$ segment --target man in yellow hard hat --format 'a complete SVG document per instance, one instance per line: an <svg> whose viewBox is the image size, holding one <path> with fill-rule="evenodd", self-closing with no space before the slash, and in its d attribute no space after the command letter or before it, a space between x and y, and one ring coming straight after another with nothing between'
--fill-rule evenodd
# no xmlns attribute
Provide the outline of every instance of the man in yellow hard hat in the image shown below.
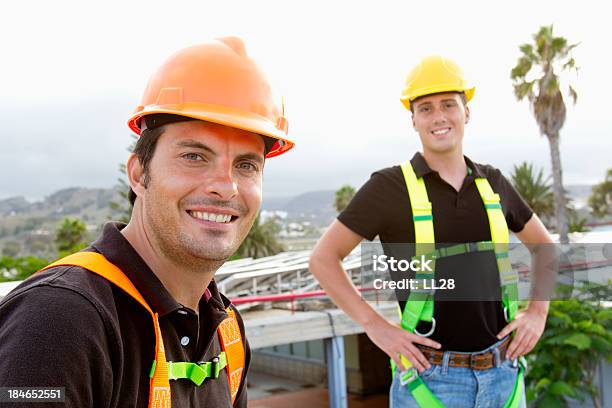
<svg viewBox="0 0 612 408"><path fill-rule="evenodd" d="M421 138L422 152L417 152L410 161L375 172L327 230L314 249L310 263L311 270L336 304L363 327L369 338L391 358L394 371L389 403L393 407L525 407L524 368L519 359L534 347L544 329L548 307L548 301L530 301L526 310L518 311L518 277L509 264L507 249L509 229L524 243L552 243L544 226L498 169L474 162L463 154L464 129L470 118L468 103L474 95L475 88L467 85L459 66L449 59L433 55L422 60L409 74L401 101L412 114L412 125ZM415 288L399 300L402 321L399 326L386 320L364 301L343 270L341 260L364 239L372 240L379 236L386 255L397 255L395 244L410 243L409 249L398 249L409 260L415 255L426 257L433 266L419 270L413 275ZM439 295L472 287L498 295L490 301L475 297L465 301L440 300ZM426 288L432 282L439 288L435 293ZM538 251L534 257L541 260L544 255Z"/></svg>
<svg viewBox="0 0 612 408"><path fill-rule="evenodd" d="M127 124L140 137L126 165L133 210L129 224L107 223L99 239L83 251L55 262L20 285L0 302L0 385L7 387L55 387L52 393L35 393L40 398L63 402L65 407L247 407L246 374L251 356L240 315L229 299L218 291L214 278L216 271L235 252L248 233L259 210L262 197L262 175L265 158L283 154L294 145L287 138L287 119L274 103L267 80L247 54L243 42L237 38L223 38L177 51L151 77L141 102Z"/></svg>

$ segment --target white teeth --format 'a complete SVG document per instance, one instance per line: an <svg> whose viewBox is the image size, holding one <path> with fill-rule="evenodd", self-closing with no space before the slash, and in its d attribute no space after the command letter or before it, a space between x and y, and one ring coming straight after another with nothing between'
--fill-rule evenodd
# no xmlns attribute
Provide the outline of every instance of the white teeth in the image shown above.
<svg viewBox="0 0 612 408"><path fill-rule="evenodd" d="M193 217L204 220L220 223L227 223L231 221L231 215L225 214L217 214L204 212L192 211L188 211Z"/></svg>
<svg viewBox="0 0 612 408"><path fill-rule="evenodd" d="M450 130L450 128L445 128L447 129L435 130L437 131L432 131L433 134L439 135L448 133Z"/></svg>

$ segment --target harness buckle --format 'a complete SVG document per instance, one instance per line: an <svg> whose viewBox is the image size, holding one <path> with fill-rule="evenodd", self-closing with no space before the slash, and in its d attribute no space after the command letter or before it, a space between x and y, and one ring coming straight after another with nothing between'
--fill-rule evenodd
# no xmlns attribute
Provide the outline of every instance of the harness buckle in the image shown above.
<svg viewBox="0 0 612 408"><path fill-rule="evenodd" d="M415 367L412 367L407 370L402 372L401 371L399 376L400 382L401 386L405 386L418 378L418 372Z"/></svg>
<svg viewBox="0 0 612 408"><path fill-rule="evenodd" d="M473 252L478 252L478 243L476 242L471 242L467 243L467 248L470 253Z"/></svg>
<svg viewBox="0 0 612 408"><path fill-rule="evenodd" d="M219 357L214 357L211 361L211 377L215 379L217 379L219 376L220 370Z"/></svg>
<svg viewBox="0 0 612 408"><path fill-rule="evenodd" d="M169 380L177 380L177 378L175 375L173 368L173 362L171 361L167 361L168 369ZM153 371L152 372L153 374Z"/></svg>

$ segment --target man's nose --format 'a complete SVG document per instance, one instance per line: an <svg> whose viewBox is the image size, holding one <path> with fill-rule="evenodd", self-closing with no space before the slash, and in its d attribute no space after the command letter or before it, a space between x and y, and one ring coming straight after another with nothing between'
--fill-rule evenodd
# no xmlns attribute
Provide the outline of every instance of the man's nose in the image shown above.
<svg viewBox="0 0 612 408"><path fill-rule="evenodd" d="M447 122L447 119L445 113L440 109L435 109L433 113L433 118L434 124L443 124Z"/></svg>
<svg viewBox="0 0 612 408"><path fill-rule="evenodd" d="M209 177L206 178L206 184L205 189L208 194L220 199L227 200L234 198L237 194L238 190L236 181L234 176L232 163L225 160L221 160L214 165L210 170Z"/></svg>

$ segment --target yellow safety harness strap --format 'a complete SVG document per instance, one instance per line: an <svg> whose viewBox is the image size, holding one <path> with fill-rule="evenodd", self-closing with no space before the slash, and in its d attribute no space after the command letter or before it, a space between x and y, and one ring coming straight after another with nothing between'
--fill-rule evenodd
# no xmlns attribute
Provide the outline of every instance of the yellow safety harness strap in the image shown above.
<svg viewBox="0 0 612 408"><path fill-rule="evenodd" d="M415 257L435 251L435 242L432 209L432 205L429 199L423 178L417 178L410 162L405 162L401 166L410 200L415 233ZM406 303L403 311L399 310L401 319L401 327L411 332L415 332L417 324L420 320L432 322L433 318L433 290L424 290L420 284L428 279L433 279L435 268L435 259L430 264L431 271L422 271L415 278L417 282L417 289L412 290ZM412 367L410 361L400 354L401 362L407 367ZM392 367L396 367L393 360Z"/></svg>
<svg viewBox="0 0 612 408"><path fill-rule="evenodd" d="M436 251L433 224L432 207L429 201L423 178L417 178L409 161L401 165L412 207L416 249L416 256L429 254L433 257L450 256L468 252L494 249L496 256L502 288L502 297L504 308L508 321L512 320L518 308L518 275L512 270L508 255L509 233L498 195L494 192L486 178L476 178L475 182L487 213L491 232L491 242L485 242L461 245ZM400 312L402 328L415 333L419 320L432 321L433 317L433 292L415 290L411 292L403 312ZM401 361L408 368L399 375L401 384L407 386L421 408L443 408L444 406L426 386L409 360L400 354ZM524 381L525 361L521 358L518 375L511 396L505 403L504 408L518 408L524 391ZM434 278L435 263L431 273L419 273L416 278ZM392 371L395 375L396 363L391 360Z"/></svg>
<svg viewBox="0 0 612 408"><path fill-rule="evenodd" d="M509 233L506 221L502 209L500 201L500 196L493 191L490 184L486 178L476 178L475 182L482 199L488 217L492 239L494 247L500 280L502 296L502 301L507 321L512 321L518 309L518 273L512 268L508 253Z"/></svg>

